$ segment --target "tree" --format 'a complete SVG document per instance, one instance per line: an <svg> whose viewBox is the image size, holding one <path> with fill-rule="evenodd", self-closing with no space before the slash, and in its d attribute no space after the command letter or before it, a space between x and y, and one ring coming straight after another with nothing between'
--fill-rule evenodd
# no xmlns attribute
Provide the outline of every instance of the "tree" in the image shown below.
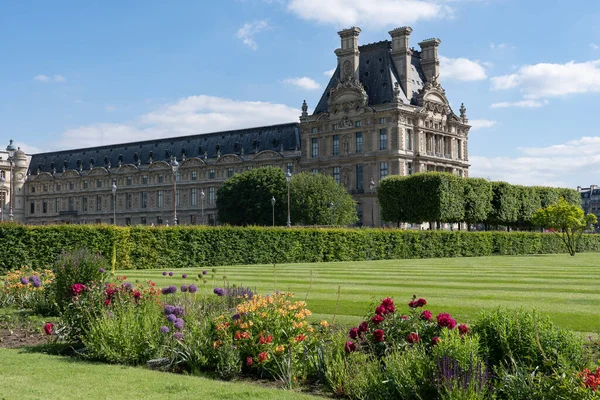
<svg viewBox="0 0 600 400"><path fill-rule="evenodd" d="M381 216L382 220L395 223L399 225L402 222L407 222L408 220L407 214L404 212L404 208L402 202L403 197L402 192L404 188L401 181L402 181L408 178L407 176L391 175L381 180L377 188L377 200L381 208Z"/></svg>
<svg viewBox="0 0 600 400"><path fill-rule="evenodd" d="M464 219L468 224L470 229L470 225L473 224L485 221L492 209L491 203L493 194L492 189L492 183L482 178L465 178L464 187L465 204Z"/></svg>
<svg viewBox="0 0 600 400"><path fill-rule="evenodd" d="M583 210L578 206L570 204L568 201L561 197L558 203L539 210L534 214L533 219L534 224L538 225L550 230L555 234L561 238L571 256L575 255L577 242L585 230L597 222L596 216L592 214L585 215Z"/></svg>
<svg viewBox="0 0 600 400"><path fill-rule="evenodd" d="M313 225L349 225L353 224L358 220L355 202L348 192L330 176L323 174L304 172L293 176L290 183L291 201L291 213L294 224Z"/></svg>
<svg viewBox="0 0 600 400"><path fill-rule="evenodd" d="M219 220L223 223L234 225L271 225L273 221L271 199L275 196L275 225L284 225L287 217L287 185L283 171L279 168L273 167L266 167L249 170L236 175L225 181L223 185L217 192L217 208Z"/></svg>
<svg viewBox="0 0 600 400"><path fill-rule="evenodd" d="M517 220L519 215L520 203L517 190L514 186L504 182L491 182L493 191L492 202L492 209L488 216L486 223L493 225L502 225L508 227L512 226Z"/></svg>

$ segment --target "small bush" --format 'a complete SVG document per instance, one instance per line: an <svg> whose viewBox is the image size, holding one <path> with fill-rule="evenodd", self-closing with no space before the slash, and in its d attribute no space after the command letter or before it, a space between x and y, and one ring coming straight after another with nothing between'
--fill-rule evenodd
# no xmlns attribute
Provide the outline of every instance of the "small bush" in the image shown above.
<svg viewBox="0 0 600 400"><path fill-rule="evenodd" d="M50 270L35 271L27 265L17 270L8 273L0 292L0 306L13 306L13 307L30 309L39 314L49 314L55 311L54 296L54 273Z"/></svg>
<svg viewBox="0 0 600 400"><path fill-rule="evenodd" d="M424 399L436 399L437 391L433 383L433 378L435 371L435 364L425 350L424 346L415 346L403 352L397 351L393 352L384 359L386 370L386 376L390 390L391 398L411 400Z"/></svg>

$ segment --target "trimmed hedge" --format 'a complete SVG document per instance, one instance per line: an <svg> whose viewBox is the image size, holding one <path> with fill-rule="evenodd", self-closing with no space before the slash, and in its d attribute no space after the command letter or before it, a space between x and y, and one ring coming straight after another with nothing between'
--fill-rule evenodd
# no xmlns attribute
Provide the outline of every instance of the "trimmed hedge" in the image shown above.
<svg viewBox="0 0 600 400"><path fill-rule="evenodd" d="M4 245L0 248L0 273L26 265L36 268L49 267L63 251L85 248L101 253L110 260L114 244L117 255L117 269L175 268L225 265L374 260L412 258L464 257L499 255L545 254L566 252L564 245L556 235L526 232L464 232L375 229L353 229L234 227L131 227L58 225L54 226L27 226L2 223L0 227L0 239ZM583 235L578 243L578 251L600 251L600 235Z"/></svg>

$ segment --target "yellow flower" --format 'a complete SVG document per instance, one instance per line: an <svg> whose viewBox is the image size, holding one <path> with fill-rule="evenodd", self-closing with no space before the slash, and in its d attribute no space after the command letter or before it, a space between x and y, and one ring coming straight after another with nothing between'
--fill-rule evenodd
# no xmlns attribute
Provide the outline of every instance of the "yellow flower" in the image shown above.
<svg viewBox="0 0 600 400"><path fill-rule="evenodd" d="M285 346L284 345L280 345L276 347L275 350L276 353L281 353L285 350Z"/></svg>
<svg viewBox="0 0 600 400"><path fill-rule="evenodd" d="M320 323L320 325L326 328L330 326L329 325L327 321L326 320L322 320Z"/></svg>

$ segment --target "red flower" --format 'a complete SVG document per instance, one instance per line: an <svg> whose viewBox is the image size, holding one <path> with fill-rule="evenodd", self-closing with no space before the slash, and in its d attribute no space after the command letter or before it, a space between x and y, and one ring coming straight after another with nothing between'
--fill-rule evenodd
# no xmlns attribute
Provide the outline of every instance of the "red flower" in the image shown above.
<svg viewBox="0 0 600 400"><path fill-rule="evenodd" d="M111 302L110 298L108 298L104 301L104 305L107 306L108 306L112 303Z"/></svg>
<svg viewBox="0 0 600 400"><path fill-rule="evenodd" d="M459 326L458 324L458 329L461 335L465 334L469 334L469 330L468 326L464 324L460 324Z"/></svg>
<svg viewBox="0 0 600 400"><path fill-rule="evenodd" d="M420 298L416 301L417 307L422 307L427 304L427 302L424 298Z"/></svg>
<svg viewBox="0 0 600 400"><path fill-rule="evenodd" d="M371 322L376 325L379 325L384 319L383 317L379 315L376 315L371 318Z"/></svg>
<svg viewBox="0 0 600 400"><path fill-rule="evenodd" d="M433 320L432 313L428 310L426 310L422 312L420 317L422 320L431 321Z"/></svg>
<svg viewBox="0 0 600 400"><path fill-rule="evenodd" d="M378 315L383 315L387 314L387 309L382 305L381 305L376 308L375 313Z"/></svg>
<svg viewBox="0 0 600 400"><path fill-rule="evenodd" d="M387 313L392 313L396 311L395 306L392 299L388 297L388 298L383 299L381 305L384 306L387 311Z"/></svg>
<svg viewBox="0 0 600 400"><path fill-rule="evenodd" d="M433 345L437 345L440 341L439 337L436 336L431 339L431 344Z"/></svg>
<svg viewBox="0 0 600 400"><path fill-rule="evenodd" d="M252 366L253 362L253 361L252 357L247 357L247 358L246 362L248 366Z"/></svg>
<svg viewBox="0 0 600 400"><path fill-rule="evenodd" d="M141 292L138 290L134 290L133 293L133 297L136 299L140 299L141 297Z"/></svg>
<svg viewBox="0 0 600 400"><path fill-rule="evenodd" d="M272 335L268 335L265 341L266 344L267 342L267 344L272 342L273 341L273 337Z"/></svg>
<svg viewBox="0 0 600 400"><path fill-rule="evenodd" d="M53 327L54 327L53 323L46 323L44 326L44 330L47 335L51 335L53 332Z"/></svg>
<svg viewBox="0 0 600 400"><path fill-rule="evenodd" d="M376 329L373 333L374 341L377 342L382 342L384 339L384 335L385 337L384 331L380 329Z"/></svg>
<svg viewBox="0 0 600 400"><path fill-rule="evenodd" d="M369 330L368 323L366 321L362 321L358 328L361 333L368 332Z"/></svg>
<svg viewBox="0 0 600 400"><path fill-rule="evenodd" d="M85 289L87 289L85 285L78 283L71 285L70 289L72 296L77 296Z"/></svg>
<svg viewBox="0 0 600 400"><path fill-rule="evenodd" d="M307 337L303 334L301 334L295 337L295 342L297 343L305 340L306 338Z"/></svg>
<svg viewBox="0 0 600 400"><path fill-rule="evenodd" d="M240 330L236 331L234 335L234 339L237 340L241 339L242 336L240 331L238 331Z"/></svg>
<svg viewBox="0 0 600 400"><path fill-rule="evenodd" d="M417 303L416 300L411 300L408 304L409 307L411 308L415 308L417 307Z"/></svg>
<svg viewBox="0 0 600 400"><path fill-rule="evenodd" d="M265 340L264 336L261 335L259 339L259 344L266 344L266 340Z"/></svg>
<svg viewBox="0 0 600 400"><path fill-rule="evenodd" d="M409 317L405 315L402 315L401 318L403 321L406 320L408 320Z"/></svg>
<svg viewBox="0 0 600 400"><path fill-rule="evenodd" d="M442 313L437 315L436 320L437 318L438 326L441 327L446 327L450 329L454 329L457 323L450 315L446 313Z"/></svg>
<svg viewBox="0 0 600 400"><path fill-rule="evenodd" d="M359 328L355 327L354 327L350 329L349 333L349 337L353 339L356 339L359 335Z"/></svg>
<svg viewBox="0 0 600 400"><path fill-rule="evenodd" d="M262 363L268 360L268 356L267 352L261 352L258 356L258 361Z"/></svg>
<svg viewBox="0 0 600 400"><path fill-rule="evenodd" d="M356 346L355 345L352 341L349 341L345 343L344 349L346 353L348 353L352 352L356 350Z"/></svg>
<svg viewBox="0 0 600 400"><path fill-rule="evenodd" d="M413 332L414 333L410 333L407 338L408 343L418 343L420 340L420 338L418 334Z"/></svg>

